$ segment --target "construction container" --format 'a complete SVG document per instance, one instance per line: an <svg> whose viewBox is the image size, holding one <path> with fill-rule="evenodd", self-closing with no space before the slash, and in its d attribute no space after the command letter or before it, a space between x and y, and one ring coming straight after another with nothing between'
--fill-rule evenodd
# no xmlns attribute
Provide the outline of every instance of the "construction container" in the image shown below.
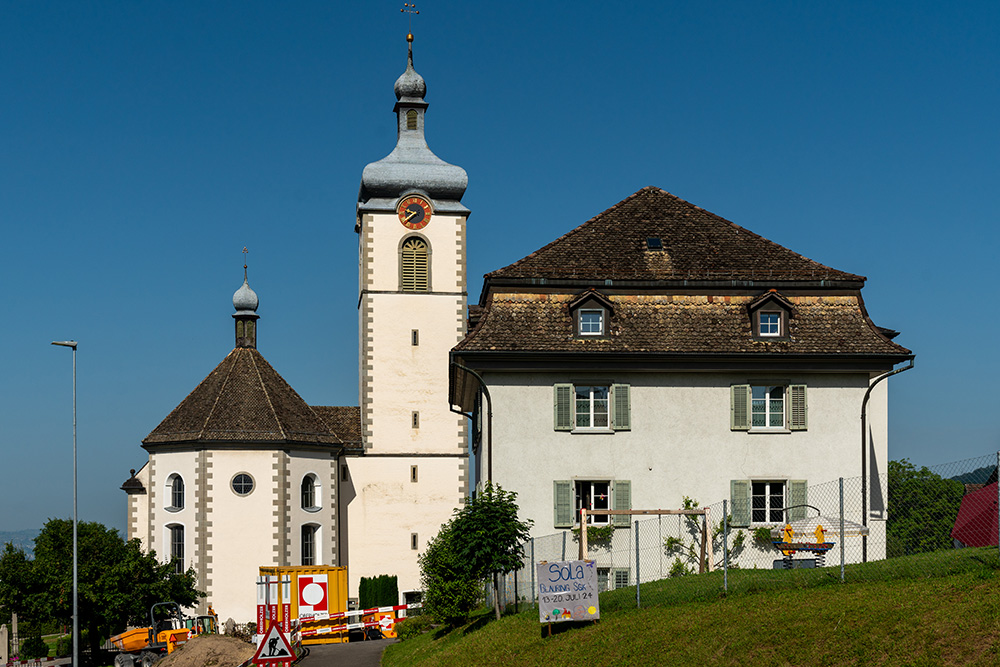
<svg viewBox="0 0 1000 667"><path fill-rule="evenodd" d="M289 620L296 620L304 621L326 619L332 614L346 611L348 591L347 567L317 566L259 567L260 578L270 577L273 584L276 578L282 585L272 585L268 601L276 613L273 617L277 620L285 621L284 613L290 613ZM265 603L258 586L258 607Z"/></svg>

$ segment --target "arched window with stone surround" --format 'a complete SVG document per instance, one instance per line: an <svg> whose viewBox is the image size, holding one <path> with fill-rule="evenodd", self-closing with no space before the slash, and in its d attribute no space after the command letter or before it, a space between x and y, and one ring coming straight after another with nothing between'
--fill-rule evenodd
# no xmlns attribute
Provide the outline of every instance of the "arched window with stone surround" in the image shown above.
<svg viewBox="0 0 1000 667"><path fill-rule="evenodd" d="M165 509L176 511L183 509L185 505L185 492L183 479L178 473L173 473L167 479L165 489L167 494L168 502Z"/></svg>

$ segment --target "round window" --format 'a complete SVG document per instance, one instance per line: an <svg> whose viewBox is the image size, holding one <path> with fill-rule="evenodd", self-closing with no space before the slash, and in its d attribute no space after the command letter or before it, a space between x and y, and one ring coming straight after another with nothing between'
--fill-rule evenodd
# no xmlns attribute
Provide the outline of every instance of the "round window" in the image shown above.
<svg viewBox="0 0 1000 667"><path fill-rule="evenodd" d="M244 496L248 495L253 491L254 485L254 480L249 474L243 473L239 473L233 477L231 484L233 490L237 495Z"/></svg>

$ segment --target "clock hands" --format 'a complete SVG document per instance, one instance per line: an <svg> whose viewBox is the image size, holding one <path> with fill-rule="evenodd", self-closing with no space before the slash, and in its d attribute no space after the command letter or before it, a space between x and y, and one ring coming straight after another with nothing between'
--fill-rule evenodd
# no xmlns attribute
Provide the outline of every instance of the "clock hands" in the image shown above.
<svg viewBox="0 0 1000 667"><path fill-rule="evenodd" d="M409 210L407 214L403 220L403 222L407 222L420 211L416 210Z"/></svg>

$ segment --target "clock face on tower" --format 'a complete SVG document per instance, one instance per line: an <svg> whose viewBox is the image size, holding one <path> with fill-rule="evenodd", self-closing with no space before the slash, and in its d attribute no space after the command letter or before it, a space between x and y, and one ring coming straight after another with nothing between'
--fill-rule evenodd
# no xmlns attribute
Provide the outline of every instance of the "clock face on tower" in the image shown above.
<svg viewBox="0 0 1000 667"><path fill-rule="evenodd" d="M397 207L397 214L400 221L406 228L416 230L421 229L427 225L430 221L432 213L431 207L428 201L421 197L417 196L410 196L402 200Z"/></svg>

